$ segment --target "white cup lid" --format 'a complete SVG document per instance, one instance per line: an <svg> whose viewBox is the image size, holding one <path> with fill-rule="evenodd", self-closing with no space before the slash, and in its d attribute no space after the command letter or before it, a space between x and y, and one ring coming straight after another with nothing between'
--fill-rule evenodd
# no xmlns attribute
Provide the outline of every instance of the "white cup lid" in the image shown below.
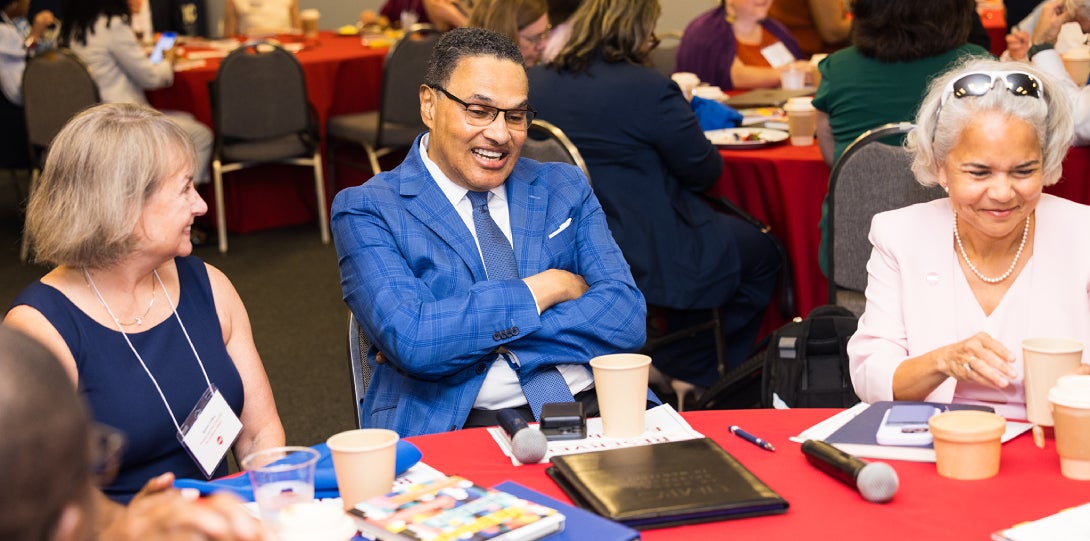
<svg viewBox="0 0 1090 541"><path fill-rule="evenodd" d="M1065 406L1077 408L1090 408L1090 375L1066 375L1059 378L1056 383L1049 392L1048 397L1049 401L1053 403Z"/></svg>

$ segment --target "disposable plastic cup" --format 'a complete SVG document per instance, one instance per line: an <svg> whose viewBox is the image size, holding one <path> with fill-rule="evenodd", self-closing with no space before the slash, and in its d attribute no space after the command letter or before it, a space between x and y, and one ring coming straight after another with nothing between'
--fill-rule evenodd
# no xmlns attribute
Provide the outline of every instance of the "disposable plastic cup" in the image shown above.
<svg viewBox="0 0 1090 541"><path fill-rule="evenodd" d="M1048 397L1051 406L1054 423L1054 433L1057 451L1059 456L1062 475L1070 479L1083 480L1090 480L1090 375L1066 375L1061 377L1050 391Z"/></svg>
<svg viewBox="0 0 1090 541"><path fill-rule="evenodd" d="M1022 346L1025 371L1024 384L1026 400L1027 420L1039 426L1054 426L1048 400L1048 393L1060 377L1072 373L1080 364L1084 345L1079 341L1065 338L1045 337L1023 339Z"/></svg>
<svg viewBox="0 0 1090 541"><path fill-rule="evenodd" d="M649 370L651 358L645 355L625 353L600 356L593 358L590 362L594 377L597 398L605 436L611 438L626 438L640 436L645 430L645 415Z"/></svg>
<svg viewBox="0 0 1090 541"><path fill-rule="evenodd" d="M351 509L361 502L376 496L384 495L391 491L395 474L396 446L399 437L396 432L384 429L356 429L337 434L326 440L333 460L336 478L345 509Z"/></svg>
<svg viewBox="0 0 1090 541"><path fill-rule="evenodd" d="M1001 437L1005 429L1005 419L993 413L979 410L957 410L941 413L930 418L929 427L933 437L937 472L944 477L962 480L986 479L994 476L999 472L1001 449Z"/></svg>
<svg viewBox="0 0 1090 541"><path fill-rule="evenodd" d="M240 463L241 468L247 471L254 490L254 496L263 522L275 528L278 524L280 513L294 505L308 503L314 501L314 482L315 468L321 454L309 447L285 446L267 449L247 455Z"/></svg>

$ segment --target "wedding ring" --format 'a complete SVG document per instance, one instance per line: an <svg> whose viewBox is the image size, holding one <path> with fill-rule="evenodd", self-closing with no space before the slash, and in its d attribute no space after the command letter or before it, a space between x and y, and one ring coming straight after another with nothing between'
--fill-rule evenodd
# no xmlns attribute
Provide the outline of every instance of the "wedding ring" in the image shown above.
<svg viewBox="0 0 1090 541"><path fill-rule="evenodd" d="M973 370L969 361L963 363L963 368L965 369L966 373L969 373L973 371Z"/></svg>

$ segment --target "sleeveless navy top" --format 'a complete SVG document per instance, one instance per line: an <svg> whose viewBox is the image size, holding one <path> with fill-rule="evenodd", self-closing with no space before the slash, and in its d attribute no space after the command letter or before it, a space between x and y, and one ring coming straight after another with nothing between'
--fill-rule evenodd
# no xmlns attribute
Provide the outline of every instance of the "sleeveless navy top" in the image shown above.
<svg viewBox="0 0 1090 541"><path fill-rule="evenodd" d="M60 291L39 281L24 289L12 304L33 307L45 316L63 337L76 361L80 391L85 398L96 421L124 431L128 439L119 472L113 483L102 489L114 501L127 503L151 477L170 471L180 478L203 478L203 473L178 440L176 428L154 385L118 331L101 325L78 308ZM206 267L199 258L175 258L179 279L180 295L177 310L213 384L218 388L236 415L241 414L244 400L243 384L233 361L227 353ZM160 324L128 336L162 389L179 423L183 423L207 389L205 378L178 322L173 315ZM213 474L217 477L227 474L227 464L224 460Z"/></svg>

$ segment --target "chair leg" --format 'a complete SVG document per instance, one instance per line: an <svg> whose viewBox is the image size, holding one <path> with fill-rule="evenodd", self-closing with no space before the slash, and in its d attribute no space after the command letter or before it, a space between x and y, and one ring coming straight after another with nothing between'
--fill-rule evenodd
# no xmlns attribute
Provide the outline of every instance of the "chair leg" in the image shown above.
<svg viewBox="0 0 1090 541"><path fill-rule="evenodd" d="M714 327L712 330L715 342L716 356L718 371L721 376L726 374L729 370L728 361L726 357L726 337L723 331L722 314L722 307L717 307L712 309L712 319L714 322Z"/></svg>
<svg viewBox="0 0 1090 541"><path fill-rule="evenodd" d="M330 241L328 210L325 191L325 184L320 153L316 150L314 154L314 168L315 182L318 210L318 216L322 243L327 245Z"/></svg>
<svg viewBox="0 0 1090 541"><path fill-rule="evenodd" d="M214 188L216 210L217 228L219 248L220 253L225 253L227 250L227 236L225 216L225 207L222 174L222 165L219 159L215 158L212 163Z"/></svg>
<svg viewBox="0 0 1090 541"><path fill-rule="evenodd" d="M373 146L369 144L365 144L364 147L366 152L372 169L373 175L377 175L382 172L381 166L378 160L378 155L375 150Z"/></svg>

